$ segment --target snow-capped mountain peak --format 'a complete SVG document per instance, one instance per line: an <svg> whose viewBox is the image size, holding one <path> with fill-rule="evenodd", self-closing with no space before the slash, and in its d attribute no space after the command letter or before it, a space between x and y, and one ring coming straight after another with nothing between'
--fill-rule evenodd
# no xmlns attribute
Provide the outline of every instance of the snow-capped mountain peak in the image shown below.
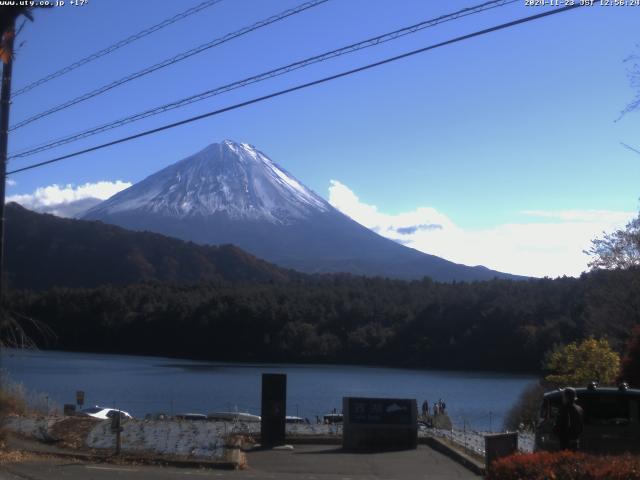
<svg viewBox="0 0 640 480"><path fill-rule="evenodd" d="M347 272L363 275L418 279L428 276L441 281L490 279L503 274L480 267L462 266L406 247L375 233L341 213L261 152L250 144L226 140L214 144L154 174L87 211L83 218L118 225L131 230L155 232L193 242L212 245L233 244L258 257L285 267L313 273L332 272Z"/></svg>
<svg viewBox="0 0 640 480"><path fill-rule="evenodd" d="M88 216L132 212L148 213L177 218L223 214L233 219L245 219L262 220L278 224L289 224L299 219L307 218L316 213L329 211L333 208L322 198L307 188L289 173L251 145L230 140L210 145L199 152L157 172L131 187L117 194L88 212Z"/></svg>

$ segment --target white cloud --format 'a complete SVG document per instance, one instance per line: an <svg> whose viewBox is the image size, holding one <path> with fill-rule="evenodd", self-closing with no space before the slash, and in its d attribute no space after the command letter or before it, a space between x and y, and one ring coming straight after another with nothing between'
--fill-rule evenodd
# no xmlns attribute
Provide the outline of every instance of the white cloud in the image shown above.
<svg viewBox="0 0 640 480"><path fill-rule="evenodd" d="M426 230L441 229L454 227L453 223L447 217L431 207L419 207L415 211L391 215L380 212L376 206L363 203L350 188L336 180L331 180L329 190L329 201L333 206L353 219L382 235L395 238L399 234L407 229Z"/></svg>
<svg viewBox="0 0 640 480"><path fill-rule="evenodd" d="M6 180L7 186L11 187L17 185L17 183L16 181L9 178Z"/></svg>
<svg viewBox="0 0 640 480"><path fill-rule="evenodd" d="M624 223L629 221L630 212L624 212L605 210L563 210L555 211L533 210L529 210L521 212L529 216L553 219L564 221L587 222L603 222L608 223L612 222L619 223Z"/></svg>
<svg viewBox="0 0 640 480"><path fill-rule="evenodd" d="M549 220L505 224L481 230L468 230L461 228L445 215L430 207L419 207L412 211L393 215L383 213L374 205L364 203L346 185L332 179L329 188L329 203L358 222L384 236L400 242L409 247L467 265L482 265L499 271L539 277L545 276L578 275L587 268L589 257L582 252L590 246L590 240L604 232L622 227L636 215L632 212L625 212L601 210L570 210L548 211L533 210L521 212L529 216Z"/></svg>
<svg viewBox="0 0 640 480"><path fill-rule="evenodd" d="M131 183L118 180L113 182L109 181L102 181L80 185L69 184L62 186L55 184L44 187L40 187L30 194L11 195L6 198L7 202L16 202L27 208L32 210L51 213L61 216L74 216L79 213L79 206L88 208L99 201L104 200L132 185Z"/></svg>

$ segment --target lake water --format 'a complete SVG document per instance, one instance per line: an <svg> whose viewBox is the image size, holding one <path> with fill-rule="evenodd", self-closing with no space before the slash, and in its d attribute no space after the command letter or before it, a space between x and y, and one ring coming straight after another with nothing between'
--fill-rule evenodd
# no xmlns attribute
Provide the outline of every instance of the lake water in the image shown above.
<svg viewBox="0 0 640 480"><path fill-rule="evenodd" d="M0 355L0 366L9 373L12 380L23 383L28 390L47 394L51 401L58 404L75 403L75 390L85 390L85 405L115 406L140 417L152 412L178 413L238 410L260 414L261 373L287 373L287 414L306 417L312 421L336 408L340 412L342 396L357 396L417 398L419 407L425 398L432 404L441 397L446 403L448 412L455 424L479 430L501 430L505 414L525 387L537 379L531 376L490 373L400 369L373 367L302 365L290 364L234 364L151 357L44 351L24 351L4 350Z"/></svg>

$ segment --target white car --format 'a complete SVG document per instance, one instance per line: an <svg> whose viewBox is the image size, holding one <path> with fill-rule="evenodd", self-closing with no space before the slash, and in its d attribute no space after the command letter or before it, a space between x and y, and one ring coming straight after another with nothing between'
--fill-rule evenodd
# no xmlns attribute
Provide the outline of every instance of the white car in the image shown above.
<svg viewBox="0 0 640 480"><path fill-rule="evenodd" d="M110 419L119 413L122 418L132 418L132 416L127 412L121 410L96 406L94 407L86 408L78 412L82 415L89 416L94 418L103 419Z"/></svg>
<svg viewBox="0 0 640 480"><path fill-rule="evenodd" d="M305 423L305 419L302 418L297 416L286 416L285 418L285 422L288 424L303 424Z"/></svg>
<svg viewBox="0 0 640 480"><path fill-rule="evenodd" d="M261 416L255 415L245 412L213 412L208 415L208 420L220 421L233 422L237 421L242 422L261 422Z"/></svg>

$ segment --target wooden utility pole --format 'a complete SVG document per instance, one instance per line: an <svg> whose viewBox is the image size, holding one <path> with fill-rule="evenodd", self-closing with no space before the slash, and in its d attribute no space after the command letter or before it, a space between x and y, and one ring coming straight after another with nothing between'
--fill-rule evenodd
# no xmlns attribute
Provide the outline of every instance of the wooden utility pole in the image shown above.
<svg viewBox="0 0 640 480"><path fill-rule="evenodd" d="M3 314L5 282L4 267L5 205L6 179L8 147L9 121L12 73L13 61L13 49L15 33L15 20L13 20L10 25L5 31L2 39L3 43L2 47L5 52L5 62L3 63L2 78L2 82L0 96L0 314Z"/></svg>

